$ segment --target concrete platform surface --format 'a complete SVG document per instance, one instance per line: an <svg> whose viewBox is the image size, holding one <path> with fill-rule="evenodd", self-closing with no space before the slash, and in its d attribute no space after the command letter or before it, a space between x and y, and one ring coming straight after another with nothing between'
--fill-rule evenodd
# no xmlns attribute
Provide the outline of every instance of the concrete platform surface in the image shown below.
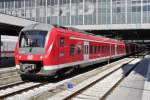
<svg viewBox="0 0 150 100"><path fill-rule="evenodd" d="M106 99L107 100L150 100L150 58L148 57L147 57L141 61L137 66L129 75L129 76L126 77L116 88Z"/></svg>

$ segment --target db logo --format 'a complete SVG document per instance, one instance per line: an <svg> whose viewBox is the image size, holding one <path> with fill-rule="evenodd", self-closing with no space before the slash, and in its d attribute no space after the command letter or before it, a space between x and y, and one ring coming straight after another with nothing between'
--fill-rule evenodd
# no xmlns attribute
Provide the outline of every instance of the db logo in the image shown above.
<svg viewBox="0 0 150 100"><path fill-rule="evenodd" d="M27 58L28 60L32 60L33 59L33 55L28 55Z"/></svg>

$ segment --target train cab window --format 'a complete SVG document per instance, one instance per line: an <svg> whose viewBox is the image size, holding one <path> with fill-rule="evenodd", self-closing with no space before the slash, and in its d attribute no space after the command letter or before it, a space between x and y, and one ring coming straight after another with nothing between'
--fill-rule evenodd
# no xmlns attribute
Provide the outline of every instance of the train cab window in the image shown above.
<svg viewBox="0 0 150 100"><path fill-rule="evenodd" d="M60 46L63 47L64 47L64 37L60 37Z"/></svg>
<svg viewBox="0 0 150 100"><path fill-rule="evenodd" d="M70 56L74 56L75 54L75 46L76 45L72 44L70 46Z"/></svg>
<svg viewBox="0 0 150 100"><path fill-rule="evenodd" d="M32 47L35 48L44 48L46 40L47 32L48 31L44 31L35 30L31 31L23 31L20 36L19 45L20 48Z"/></svg>

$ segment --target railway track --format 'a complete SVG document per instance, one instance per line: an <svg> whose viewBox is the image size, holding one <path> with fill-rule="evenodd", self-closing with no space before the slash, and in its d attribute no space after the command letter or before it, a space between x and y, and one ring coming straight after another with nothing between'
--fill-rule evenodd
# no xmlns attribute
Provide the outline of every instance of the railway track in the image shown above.
<svg viewBox="0 0 150 100"><path fill-rule="evenodd" d="M27 91L40 86L43 85L48 84L46 83L32 82L21 82L19 83L18 81L18 83L6 86L2 87L1 86L0 93L0 99L4 99L5 98L13 95L23 93L21 92Z"/></svg>
<svg viewBox="0 0 150 100"><path fill-rule="evenodd" d="M4 86L5 85L9 85L7 84L14 83L22 81L21 80L20 76L16 70L16 68L15 67L11 67L9 68L1 68L0 71L0 87Z"/></svg>
<svg viewBox="0 0 150 100"><path fill-rule="evenodd" d="M123 67L119 67L119 63L116 68L114 67L111 69L101 73L85 81L78 85L74 88L72 89L66 90L53 96L48 99L51 100L84 100L82 99L91 100L101 100L105 99L110 92L129 74L136 66L136 64L142 59L136 58L138 59L131 60L131 62L130 62Z"/></svg>
<svg viewBox="0 0 150 100"><path fill-rule="evenodd" d="M73 82L75 87L79 85L80 85L80 83L82 84L83 80L88 80L92 78L93 77L97 76L97 74L102 73L104 78L104 76L108 76L106 72L104 71L108 70L109 74L110 73L115 70L117 70L123 65L135 59L133 58L126 58L121 60L120 61L114 62L108 65L106 65L104 66L93 70L80 75L78 75L74 77L55 83L51 84L53 83L46 84L46 85L38 83L39 86L34 86L34 88L27 88L29 89L24 88L24 90L19 90L19 92L12 93L13 95L14 96L7 95L4 97L9 97L5 99L10 100L18 100L22 97L24 97L28 99L29 100L39 100L43 99L44 100L50 98L50 100L54 100L49 97L55 98L56 94L62 93L63 91L67 91L67 87L66 87L68 82ZM85 84L80 86L82 86L82 87L87 84L89 82L85 82L87 83L83 83ZM58 100L61 100L61 96L59 96L60 99ZM12 91L12 88L10 88L10 91ZM91 79L90 82L93 82ZM19 86L18 84L17 88ZM37 88L38 87L40 88Z"/></svg>
<svg viewBox="0 0 150 100"><path fill-rule="evenodd" d="M2 85L0 86L0 90L4 90L4 89L18 85L23 84L25 82L23 81L20 81L12 83L6 85Z"/></svg>

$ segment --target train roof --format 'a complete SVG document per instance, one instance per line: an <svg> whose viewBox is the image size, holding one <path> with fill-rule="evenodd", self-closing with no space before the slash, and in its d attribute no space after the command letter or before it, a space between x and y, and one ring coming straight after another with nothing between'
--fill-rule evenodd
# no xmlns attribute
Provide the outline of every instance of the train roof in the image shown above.
<svg viewBox="0 0 150 100"><path fill-rule="evenodd" d="M32 24L28 26L23 28L22 31L31 30L44 30L49 31L52 27L53 26L57 28L61 28L66 29L73 31L78 32L85 34L92 35L98 37L103 37L105 36L100 35L96 35L92 33L81 30L73 27L66 27L54 24L52 25L48 24L36 23L37 24ZM105 38L106 38L107 37L105 37Z"/></svg>
<svg viewBox="0 0 150 100"><path fill-rule="evenodd" d="M73 27L66 27L54 24L54 25L47 24L37 23L35 24L33 24L26 27L22 29L22 31L31 30L41 30L48 31L53 27L59 28L66 29L70 31L77 32L89 35L96 37L102 38L104 42L105 41L108 41L106 40L113 42L118 42L119 40L108 38L100 35L96 35L92 33L81 30Z"/></svg>
<svg viewBox="0 0 150 100"><path fill-rule="evenodd" d="M38 30L49 31L52 27L52 25L48 24L36 23L37 24L32 24L28 26L23 28L22 31L33 30Z"/></svg>
<svg viewBox="0 0 150 100"><path fill-rule="evenodd" d="M85 34L92 35L98 37L103 37L105 36L97 35L96 35L92 33L81 30L73 27L66 27L54 24L54 25L47 24L39 23L35 23L37 24L32 24L28 26L23 28L22 31L31 30L42 30L49 31L52 27L53 26L57 28L61 28L66 29L73 31L78 32Z"/></svg>
<svg viewBox="0 0 150 100"><path fill-rule="evenodd" d="M101 35L96 35L92 33L81 30L73 27L67 27L56 25L52 25L59 28L67 29L72 31L79 32L85 34L92 35L98 37L105 37Z"/></svg>
<svg viewBox="0 0 150 100"><path fill-rule="evenodd" d="M79 32L84 34L91 35L95 37L99 37L99 38L103 39L103 41L117 42L124 42L122 40L118 40L105 37L106 36L98 35L84 31L73 27L65 27L57 25L53 25L53 26L61 28L70 30L75 32Z"/></svg>
<svg viewBox="0 0 150 100"><path fill-rule="evenodd" d="M102 41L106 42L104 41L117 42L123 42L115 39L108 38L104 36L100 35L96 35L92 33L87 32L76 28L70 27L66 27L57 25L53 25L54 27L59 28L67 29L68 30L81 33L89 35L96 37L98 37L102 39Z"/></svg>

